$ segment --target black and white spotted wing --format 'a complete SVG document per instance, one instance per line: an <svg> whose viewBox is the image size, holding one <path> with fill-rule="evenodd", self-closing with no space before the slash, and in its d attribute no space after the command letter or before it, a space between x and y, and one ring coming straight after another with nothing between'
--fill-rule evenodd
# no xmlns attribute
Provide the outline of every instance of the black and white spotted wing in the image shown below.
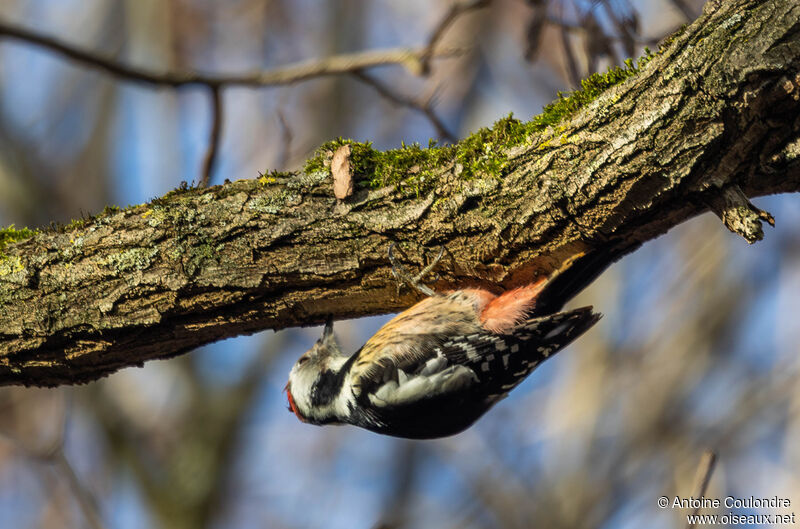
<svg viewBox="0 0 800 529"><path fill-rule="evenodd" d="M434 347L424 360L412 365L408 364L393 371L397 376L375 385L360 395L362 406L352 408L352 422L368 429L390 435L414 438L432 438L455 434L468 427L526 377L543 361L563 348L597 322L601 315L592 312L591 306L574 310L531 319L519 325L513 334L499 335L484 332L454 337L444 341Z"/></svg>
<svg viewBox="0 0 800 529"><path fill-rule="evenodd" d="M454 338L443 344L442 349L445 356L451 363L456 363L470 368L476 375L481 386L481 390L487 397L497 400L503 397L530 374L542 362L565 347L597 322L601 316L592 312L592 307L584 307L575 310L529 319L517 327L513 334L501 335L483 333Z"/></svg>

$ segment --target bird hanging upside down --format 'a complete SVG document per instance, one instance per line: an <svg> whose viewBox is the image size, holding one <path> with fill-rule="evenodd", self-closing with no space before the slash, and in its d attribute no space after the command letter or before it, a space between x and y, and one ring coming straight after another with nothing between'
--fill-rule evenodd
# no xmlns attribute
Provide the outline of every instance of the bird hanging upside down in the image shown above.
<svg viewBox="0 0 800 529"><path fill-rule="evenodd" d="M286 388L290 409L301 421L319 425L342 423L352 424L378 433L405 438L428 439L453 435L466 429L526 378L535 368L593 326L601 317L589 307L530 317L537 305L537 297L559 273L498 295L482 289L473 288L438 294L418 282L437 264L443 252L414 279L394 260L390 246L389 257L396 277L428 296L387 323L354 354L348 355L340 350L333 335L332 322L328 321L322 336L311 349L301 356L291 370Z"/></svg>

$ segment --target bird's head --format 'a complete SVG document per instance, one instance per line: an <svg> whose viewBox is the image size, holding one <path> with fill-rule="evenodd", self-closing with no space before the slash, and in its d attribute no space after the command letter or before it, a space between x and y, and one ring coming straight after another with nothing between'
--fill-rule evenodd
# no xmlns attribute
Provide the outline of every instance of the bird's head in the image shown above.
<svg viewBox="0 0 800 529"><path fill-rule="evenodd" d="M330 318L326 323L322 336L313 346L297 360L290 372L288 381L285 387L290 411L294 413L301 421L316 424L337 422L337 399L343 376L342 368L348 357L341 351L334 337L332 320Z"/></svg>

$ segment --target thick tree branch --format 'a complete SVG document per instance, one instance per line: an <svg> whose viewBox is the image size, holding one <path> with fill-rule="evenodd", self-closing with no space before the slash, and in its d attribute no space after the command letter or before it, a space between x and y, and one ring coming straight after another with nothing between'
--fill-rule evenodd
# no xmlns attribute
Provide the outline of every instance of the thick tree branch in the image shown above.
<svg viewBox="0 0 800 529"><path fill-rule="evenodd" d="M415 301L410 293L398 298L385 253L390 241L395 241L421 264L425 247L444 245L447 251L436 288L473 283L508 286L526 282L582 252L615 256L712 207L721 215L737 210L725 223L750 239L765 213L749 205L745 197L800 190L800 6L793 0L756 1L738 0L711 9L676 38L635 77L612 88L560 126L527 136L524 142L505 151L507 165L499 174L490 170L468 174L459 159L442 163L434 180L419 193L406 187L362 188L343 202L334 199L329 171L312 171L172 193L152 203L102 215L71 230L44 232L6 248L0 267L0 383L49 385L88 381L125 366L176 355L207 342L244 333L319 323L329 314L341 318L395 311ZM411 166L409 178L420 170Z"/></svg>

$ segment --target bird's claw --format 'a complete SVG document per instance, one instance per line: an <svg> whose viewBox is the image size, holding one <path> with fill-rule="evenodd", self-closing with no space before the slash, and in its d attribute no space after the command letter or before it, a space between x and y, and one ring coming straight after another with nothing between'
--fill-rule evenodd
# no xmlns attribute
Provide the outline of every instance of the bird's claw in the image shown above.
<svg viewBox="0 0 800 529"><path fill-rule="evenodd" d="M403 283L427 296L432 296L436 294L431 288L421 283L421 280L437 266L444 254L444 246L441 246L436 257L415 276L411 277L407 270L393 255L393 250L396 245L393 241L388 248L388 258L392 266L392 272L398 283L397 288L399 296ZM434 277L434 281L439 279L438 272Z"/></svg>

